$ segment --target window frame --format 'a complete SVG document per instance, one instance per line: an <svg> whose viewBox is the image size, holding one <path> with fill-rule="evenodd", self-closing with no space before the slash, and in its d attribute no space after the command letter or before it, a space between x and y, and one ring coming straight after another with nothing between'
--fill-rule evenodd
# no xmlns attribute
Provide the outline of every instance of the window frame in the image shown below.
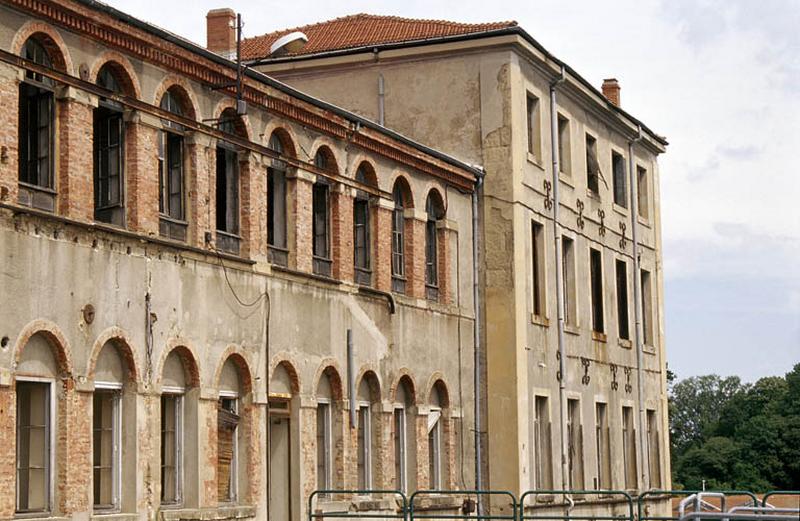
<svg viewBox="0 0 800 521"><path fill-rule="evenodd" d="M184 497L183 493L184 477L184 413L185 389L178 387L163 387L161 396L162 418L163 414L164 398L167 397L175 400L175 445L174 450L175 472L175 500L164 500L164 460L163 456L164 450L164 430L163 419L161 426L161 459L160 463L161 475L161 485L160 506L179 507L183 505Z"/></svg>
<svg viewBox="0 0 800 521"><path fill-rule="evenodd" d="M230 485L229 489L230 493L228 498L218 498L218 502L222 504L236 504L239 500L239 445L240 423L237 423L233 431L232 440L232 454L229 473L230 481ZM240 417L241 397L239 393L228 391L219 391L218 396L218 402L224 400L232 400L234 407L233 413Z"/></svg>
<svg viewBox="0 0 800 521"><path fill-rule="evenodd" d="M407 433L408 429L407 422L407 409L405 405L401 404L395 404L393 410L394 449L395 459L395 482L401 492L406 493L408 489L408 452Z"/></svg>
<svg viewBox="0 0 800 521"><path fill-rule="evenodd" d="M649 174L648 169L638 164L636 166L636 180L637 212L637 216L647 224L650 220L650 211L651 209L649 191L650 192Z"/></svg>
<svg viewBox="0 0 800 521"><path fill-rule="evenodd" d="M642 345L651 348L655 348L655 336L656 332L655 325L655 316L653 302L653 276L650 270L640 267L640 287L641 309Z"/></svg>
<svg viewBox="0 0 800 521"><path fill-rule="evenodd" d="M534 394L533 454L534 458L533 481L533 488L549 490L553 488L552 428L552 422L550 416L550 409L549 396L542 394Z"/></svg>
<svg viewBox="0 0 800 521"><path fill-rule="evenodd" d="M656 409L646 409L647 431L647 458L650 482L650 488L658 487L662 487L661 470L661 446L660 439L659 418Z"/></svg>
<svg viewBox="0 0 800 521"><path fill-rule="evenodd" d="M333 488L333 461L332 452L333 450L332 401L328 399L318 398L317 403L316 414L317 444L319 439L320 417L320 412L324 411L322 419L323 435L323 446L322 450L324 457L322 462L319 461L319 447L317 447L316 477L318 490L329 490ZM324 478L324 483L320 483L320 468Z"/></svg>
<svg viewBox="0 0 800 521"><path fill-rule="evenodd" d="M330 184L325 180L318 177L312 186L312 253L313 269L314 273L325 276L330 276L332 267L331 248L331 217ZM321 233L318 227L318 221L319 213L323 213L322 218L324 221ZM324 243L324 252L319 252L317 248L319 236Z"/></svg>
<svg viewBox="0 0 800 521"><path fill-rule="evenodd" d="M527 148L527 153L539 162L542 159L541 154L541 133L540 98L529 90L526 90L526 107L525 112L526 126Z"/></svg>
<svg viewBox="0 0 800 521"><path fill-rule="evenodd" d="M92 508L94 513L117 513L121 510L122 454L122 405L123 385L119 383L105 382L95 382L93 397L93 408L94 406L94 396L98 393L112 395L112 439L113 446L111 475L112 483L112 504L96 504L96 500L93 496ZM94 410L92 428L93 440L92 448L94 452L94 434L97 429L94 424ZM95 471L98 467L95 463L93 454L92 464L93 476Z"/></svg>
<svg viewBox="0 0 800 521"><path fill-rule="evenodd" d="M569 489L574 490L583 489L585 481L584 463L583 430L582 415L580 398L567 398L567 407L568 470Z"/></svg>
<svg viewBox="0 0 800 521"><path fill-rule="evenodd" d="M125 222L126 197L125 190L125 161L126 157L125 148L125 127L124 116L118 105L101 100L98 107L93 110L93 176L94 198L94 220L97 221L120 226L124 226ZM103 158L106 153L105 159L109 170L111 161L108 155L112 145L107 145L110 138L110 128L106 132L106 143L101 143L103 129L97 125L108 125L113 121L117 122L118 142L116 146L117 150L117 174L114 176L102 171ZM100 189L104 180L107 180L110 191L113 182L116 186L118 200L114 201L110 200L101 205L102 194ZM108 216L103 215L104 210L109 212Z"/></svg>
<svg viewBox="0 0 800 521"><path fill-rule="evenodd" d="M628 209L627 168L624 154L612 149L611 152L612 177L613 197L614 204L621 208Z"/></svg>
<svg viewBox="0 0 800 521"><path fill-rule="evenodd" d="M624 484L626 490L636 490L638 486L638 463L636 455L636 427L633 406L627 405L622 405L621 412L622 448L622 452Z"/></svg>
<svg viewBox="0 0 800 521"><path fill-rule="evenodd" d="M241 237L241 176L239 161L239 151L235 146L223 140L218 140L216 148L215 183L215 231L217 235L218 247L230 253L238 254ZM220 228L220 203L224 201L220 197L220 189L221 185L220 170L220 165L223 165L225 195L224 199L225 217L224 227ZM236 185L233 191L231 185ZM234 207L232 212L229 206Z"/></svg>
<svg viewBox="0 0 800 521"><path fill-rule="evenodd" d="M442 444L443 412L441 407L430 406L429 415L432 413L438 413L438 417L428 431L427 436L429 455L429 488L435 490L443 490L444 486L442 458Z"/></svg>
<svg viewBox="0 0 800 521"><path fill-rule="evenodd" d="M371 207L369 195L364 192L358 191L353 201L353 229L354 239L353 243L354 253L354 273L356 283L361 285L372 286L372 275L371 226ZM363 266L359 264L359 249L363 250L363 255L364 259ZM359 215L364 216L364 222L360 225L358 221ZM362 231L363 245L360 245L359 229Z"/></svg>
<svg viewBox="0 0 800 521"><path fill-rule="evenodd" d="M48 403L46 409L47 418L45 439L46 443L46 455L45 460L46 468L45 477L46 483L44 491L46 495L45 508L41 510L19 510L19 503L20 495L18 474L19 470L19 410L16 411L15 422L16 447L15 452L15 510L14 517L21 518L29 518L48 517L52 515L54 510L55 484L54 473L56 462L55 456L57 445L56 435L57 411L56 404L57 400L55 395L56 389L56 380L52 378L29 376L15 376L15 383L29 383L46 385ZM15 387L15 401L18 400Z"/></svg>
<svg viewBox="0 0 800 521"><path fill-rule="evenodd" d="M606 333L605 312L605 305L604 300L605 296L604 287L603 258L602 251L591 247L589 249L590 281L590 287L592 318L591 322L592 332L603 335ZM597 259L597 265L594 264Z"/></svg>
<svg viewBox="0 0 800 521"><path fill-rule="evenodd" d="M575 256L576 246L576 242L575 238L566 236L561 234L562 262L562 289L564 296L564 321L566 326L573 327L578 327L579 321L576 276L576 261Z"/></svg>
<svg viewBox="0 0 800 521"><path fill-rule="evenodd" d="M531 275L532 279L531 288L531 298L532 314L536 317L543 319L547 316L546 268L546 257L544 239L544 224L531 218Z"/></svg>
<svg viewBox="0 0 800 521"><path fill-rule="evenodd" d="M402 188L396 183L393 192L393 198L394 206L392 210L392 249L391 253L392 259L391 265L392 279L392 290L398 293L405 293L406 280L405 267L406 256L405 255L405 203L403 200Z"/></svg>
<svg viewBox="0 0 800 521"><path fill-rule="evenodd" d="M595 431L596 453L596 468L597 474L595 488L597 490L607 490L613 487L613 473L611 463L610 430L608 414L608 402L597 401L595 404Z"/></svg>
<svg viewBox="0 0 800 521"><path fill-rule="evenodd" d="M600 182L602 175L600 168L598 154L598 142L597 138L586 131L584 140L585 152L587 189L590 194L599 198L600 194Z"/></svg>
<svg viewBox="0 0 800 521"><path fill-rule="evenodd" d="M617 323L617 331L619 339L629 341L631 340L630 329L630 302L628 288L628 263L623 259L616 258L615 261L616 299Z"/></svg>
<svg viewBox="0 0 800 521"><path fill-rule="evenodd" d="M363 461L361 465L363 469L363 476L360 474L361 470L357 468L358 487L363 490L369 490L373 487L372 464L372 404L365 401L356 401L358 426L357 435L357 443L364 443L362 448L357 447L357 457L363 457ZM358 460L357 467L359 467Z"/></svg>
<svg viewBox="0 0 800 521"><path fill-rule="evenodd" d="M557 116L558 136L558 154L560 174L570 177L572 175L571 146L571 128L570 119L559 112Z"/></svg>

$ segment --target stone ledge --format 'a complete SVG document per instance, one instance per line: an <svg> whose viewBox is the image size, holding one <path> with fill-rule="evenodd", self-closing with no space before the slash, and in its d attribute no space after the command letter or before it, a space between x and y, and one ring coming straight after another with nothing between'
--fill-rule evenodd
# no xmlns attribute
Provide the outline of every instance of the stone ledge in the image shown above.
<svg viewBox="0 0 800 521"><path fill-rule="evenodd" d="M216 508L188 509L161 509L158 514L158 519L162 521L184 521L188 520L205 521L211 521L250 518L255 517L256 512L253 506L243 505L245 506L223 506Z"/></svg>

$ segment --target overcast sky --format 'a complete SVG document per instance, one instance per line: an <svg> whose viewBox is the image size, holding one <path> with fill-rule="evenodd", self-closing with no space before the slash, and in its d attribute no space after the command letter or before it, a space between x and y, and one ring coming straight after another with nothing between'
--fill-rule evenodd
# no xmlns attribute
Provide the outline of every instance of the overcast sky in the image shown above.
<svg viewBox="0 0 800 521"><path fill-rule="evenodd" d="M231 7L244 15L246 37L359 12L472 22L515 20L543 45L598 87L606 77L617 77L622 85L621 104L655 131L668 137L671 146L660 160L665 273L666 345L670 367L680 378L700 374L740 375L746 381L787 372L800 358L800 86L800 1L791 0L626 0L610 2L543 0L463 0L457 3L431 0L374 1L172 0L108 0L111 5L201 44L205 42L205 13L210 8Z"/></svg>

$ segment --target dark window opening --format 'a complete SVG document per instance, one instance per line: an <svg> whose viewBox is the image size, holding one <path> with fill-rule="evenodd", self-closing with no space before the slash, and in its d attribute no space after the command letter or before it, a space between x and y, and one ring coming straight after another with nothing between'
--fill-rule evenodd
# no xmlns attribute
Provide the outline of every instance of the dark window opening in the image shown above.
<svg viewBox="0 0 800 521"><path fill-rule="evenodd" d="M559 114L558 117L558 142L559 166L560 172L567 175L571 175L571 144L569 120Z"/></svg>
<svg viewBox="0 0 800 521"><path fill-rule="evenodd" d="M312 193L312 206L313 218L312 223L313 245L313 269L315 273L327 276L331 276L330 241L330 220L329 187L326 182L318 180L313 186Z"/></svg>
<svg viewBox="0 0 800 521"><path fill-rule="evenodd" d="M565 302L564 309L564 318L565 324L573 326L577 325L577 306L575 276L574 241L567 237L562 236L562 288Z"/></svg>
<svg viewBox="0 0 800 521"><path fill-rule="evenodd" d="M16 381L16 398L17 402L16 419L16 479L17 487L16 512L21 513L46 512L50 510L50 494L51 472L50 464L51 450L51 412L50 384L37 382Z"/></svg>
<svg viewBox="0 0 800 521"><path fill-rule="evenodd" d="M529 94L528 93L526 104L526 118L527 126L528 148L528 152L538 157L539 147L539 134L538 136L539 127L538 108L539 102L537 98Z"/></svg>
<svg viewBox="0 0 800 521"><path fill-rule="evenodd" d="M599 185L602 175L597 156L597 148L596 139L587 134L585 139L586 155L587 179L587 186L589 190L595 194L599 194Z"/></svg>
<svg viewBox="0 0 800 521"><path fill-rule="evenodd" d="M162 124L165 129L159 132L158 138L159 198L159 232L161 236L180 241L186 241L188 225L186 221L185 202L184 157L184 138L182 134L183 129L181 125L162 119ZM183 110L179 101L169 89L164 95L160 103L160 108L177 115L183 115Z"/></svg>
<svg viewBox="0 0 800 521"><path fill-rule="evenodd" d="M602 266L602 259L600 251L594 249L590 249L590 265L591 287L592 317L592 330L599 333L604 333L603 287Z"/></svg>
<svg viewBox="0 0 800 521"><path fill-rule="evenodd" d="M612 152L613 187L614 195L614 203L622 207L626 208L628 207L627 198L627 190L625 162L623 156L615 152Z"/></svg>
<svg viewBox="0 0 800 521"><path fill-rule="evenodd" d="M653 325L654 321L652 297L652 289L650 272L646 270L641 270L641 288L642 310L642 321L643 341L644 345L650 346L654 346L654 336Z"/></svg>
<svg viewBox="0 0 800 521"><path fill-rule="evenodd" d="M427 218L425 232L425 258L426 272L425 270L426 294L427 298L433 300L438 300L439 294L439 267L437 229L437 222L443 218L444 211L438 197L432 193L428 197L426 203L426 212Z"/></svg>
<svg viewBox="0 0 800 521"><path fill-rule="evenodd" d="M399 293L405 293L405 253L404 249L405 233L405 207L403 189L397 182L393 191L394 208L392 214L392 290Z"/></svg>
<svg viewBox="0 0 800 521"><path fill-rule="evenodd" d="M222 250L237 254L239 253L239 188L238 155L236 151L223 144L217 146L216 153L216 215L217 245Z"/></svg>
<svg viewBox="0 0 800 521"><path fill-rule="evenodd" d="M616 260L616 285L617 307L619 338L627 340L630 340L629 324L628 297L627 266L624 260Z"/></svg>
<svg viewBox="0 0 800 521"><path fill-rule="evenodd" d="M647 170L641 167L637 167L637 190L638 210L639 216L645 219L649 219L649 192Z"/></svg>
<svg viewBox="0 0 800 521"><path fill-rule="evenodd" d="M576 399L568 399L567 404L568 413L567 422L568 454L569 486L570 490L575 490L582 489L584 485L583 436L583 432L580 414L580 402Z"/></svg>
<svg viewBox="0 0 800 521"><path fill-rule="evenodd" d="M267 236L269 260L276 265L288 266L287 223L287 212L286 201L287 191L286 178L287 164L282 159L273 159L271 165L268 169L267 208ZM284 146L277 133L273 133L270 138L268 147L281 155L285 154Z"/></svg>
<svg viewBox="0 0 800 521"><path fill-rule="evenodd" d="M355 279L356 283L364 285L371 285L372 276L371 269L371 244L369 196L366 192L358 191L354 200L353 216L354 228L354 257ZM368 176L367 167L362 164L357 170L355 178L358 183L365 185L371 185Z"/></svg>
<svg viewBox="0 0 800 521"><path fill-rule="evenodd" d="M124 134L122 112L101 106L94 110L94 216L95 220L120 226L124 225L123 175L124 155Z"/></svg>
<svg viewBox="0 0 800 521"><path fill-rule="evenodd" d="M544 262L543 225L539 223L532 221L531 226L531 259L532 263L531 267L532 271L533 314L540 317L544 317Z"/></svg>
<svg viewBox="0 0 800 521"><path fill-rule="evenodd" d="M611 455L609 426L607 414L607 407L605 403L596 403L595 419L596 425L595 431L596 437L596 443L597 469L596 467L597 477L595 483L595 488L599 490L607 490L611 488Z"/></svg>

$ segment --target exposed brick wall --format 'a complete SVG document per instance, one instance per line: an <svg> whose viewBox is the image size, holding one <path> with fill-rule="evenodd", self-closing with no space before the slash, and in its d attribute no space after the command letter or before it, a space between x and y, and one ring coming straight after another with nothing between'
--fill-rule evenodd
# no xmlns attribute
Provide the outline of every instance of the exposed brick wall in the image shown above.
<svg viewBox="0 0 800 521"><path fill-rule="evenodd" d="M353 196L346 190L334 190L331 195L331 239L333 266L333 277L348 282L352 282L354 277L353 210Z"/></svg>
<svg viewBox="0 0 800 521"><path fill-rule="evenodd" d="M436 232L437 238L437 249L439 296L439 303L452 304L451 292L451 268L450 241L451 231L443 227L438 227Z"/></svg>
<svg viewBox="0 0 800 521"><path fill-rule="evenodd" d="M185 181L188 195L187 206L187 217L189 221L189 232L188 243L200 246L205 246L204 234L209 231L213 232L210 219L211 191L213 149L200 142L198 138L194 136L187 138L187 156L188 154L186 177Z"/></svg>
<svg viewBox="0 0 800 521"><path fill-rule="evenodd" d="M288 190L289 210L290 214L288 227L289 233L290 265L299 271L312 272L312 255L313 251L312 236L312 198L313 176L305 175L300 171L295 178L288 180Z"/></svg>
<svg viewBox="0 0 800 521"><path fill-rule="evenodd" d="M406 219L405 232L406 230L406 244L407 248L406 253L407 258L406 265L406 275L407 279L406 292L408 295L416 298L425 298L425 221L417 218L410 217Z"/></svg>
<svg viewBox="0 0 800 521"><path fill-rule="evenodd" d="M57 198L59 214L84 221L93 221L94 209L93 180L93 118L92 107L74 99L64 98L55 103L58 122L58 133L56 145L58 164Z"/></svg>
<svg viewBox="0 0 800 521"><path fill-rule="evenodd" d="M159 200L157 143L158 131L154 128L139 121L135 115L126 125L125 173L127 226L130 230L154 235L158 235L158 204Z"/></svg>
<svg viewBox="0 0 800 521"><path fill-rule="evenodd" d="M18 166L18 107L19 85L17 69L6 65L0 65L0 107L4 107L0 112L0 145L5 151L5 158L0 161L0 202L16 202L18 195L18 181L19 177Z"/></svg>
<svg viewBox="0 0 800 521"><path fill-rule="evenodd" d="M421 490L430 489L428 433L427 428L427 415L409 415L409 435L415 432L417 437L413 440L408 440L408 444L416 443L416 469L413 468L413 463L409 462L409 474L416 471L416 489Z"/></svg>
<svg viewBox="0 0 800 521"><path fill-rule="evenodd" d="M392 209L378 205L372 208L371 231L371 238L373 246L372 267L375 286L380 290L385 291L391 291L391 227Z"/></svg>
<svg viewBox="0 0 800 521"><path fill-rule="evenodd" d="M16 394L12 387L0 387L0 439L4 440L0 452L0 518L7 519L14 517L15 506L16 466Z"/></svg>
<svg viewBox="0 0 800 521"><path fill-rule="evenodd" d="M91 490L92 466L92 394L75 391L72 380L66 380L63 386L63 397L58 405L58 450L56 454L57 462L60 509L63 514L69 514L88 511L92 504Z"/></svg>
<svg viewBox="0 0 800 521"><path fill-rule="evenodd" d="M300 432L300 463L299 467L303 498L307 498L312 492L318 488L316 472L316 408L313 406L305 406L300 408L299 412ZM301 509L306 510L305 502L303 500ZM301 513L301 519L305 517L305 513Z"/></svg>
<svg viewBox="0 0 800 521"><path fill-rule="evenodd" d="M239 172L240 186L240 234L242 238L242 255L251 257L262 253L262 243L266 238L266 227L262 228L262 219L265 214L263 209L264 203L264 196L266 189L265 176L253 176L257 169L254 164L255 160L249 153L240 154Z"/></svg>
<svg viewBox="0 0 800 521"><path fill-rule="evenodd" d="M218 503L217 478L217 450L218 436L217 431L218 425L216 408L217 404L216 400L206 400L199 401L199 410L201 421L201 425L205 425L205 432L200 434L200 446L205 448L201 453L201 480L202 486L199 503L201 508L209 508L216 507Z"/></svg>

